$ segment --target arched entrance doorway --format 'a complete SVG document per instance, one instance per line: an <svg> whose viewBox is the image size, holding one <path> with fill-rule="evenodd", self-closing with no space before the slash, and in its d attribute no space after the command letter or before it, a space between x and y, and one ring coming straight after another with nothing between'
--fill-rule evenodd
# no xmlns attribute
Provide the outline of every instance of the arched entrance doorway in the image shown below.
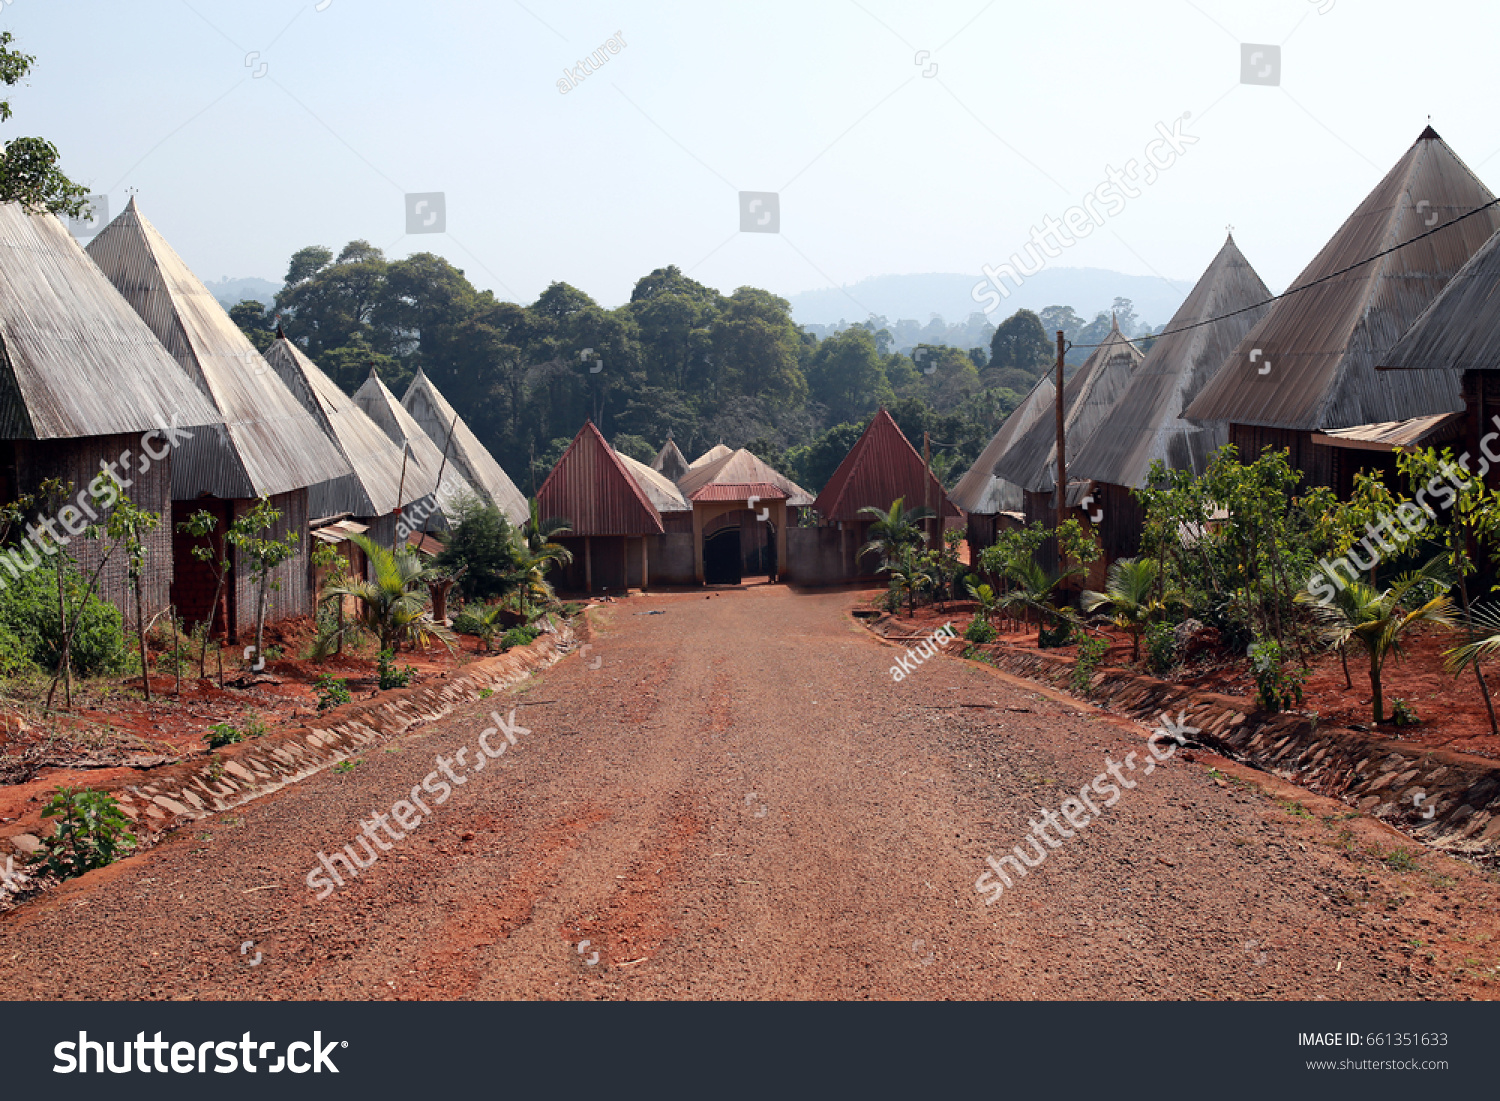
<svg viewBox="0 0 1500 1101"><path fill-rule="evenodd" d="M704 541L704 579L706 584L739 584L742 579L742 560L740 530L737 526L722 529L706 537Z"/></svg>

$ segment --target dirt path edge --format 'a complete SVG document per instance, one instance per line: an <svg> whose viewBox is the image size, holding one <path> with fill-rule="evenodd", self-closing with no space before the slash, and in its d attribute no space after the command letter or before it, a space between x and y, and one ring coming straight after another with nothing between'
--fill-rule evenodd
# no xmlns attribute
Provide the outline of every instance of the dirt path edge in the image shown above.
<svg viewBox="0 0 1500 1101"><path fill-rule="evenodd" d="M381 692L374 698L344 705L318 716L316 723L272 731L259 738L227 747L213 753L101 784L98 789L116 797L123 813L136 823L140 849L147 847L154 837L185 823L237 807L306 778L377 743L393 738L419 725L442 719L459 707L517 683L566 656L591 632L585 617L576 624L566 620L556 633L542 635L532 645L478 660L438 682ZM28 854L38 847L39 817L30 816L8 826L0 841L0 853Z"/></svg>

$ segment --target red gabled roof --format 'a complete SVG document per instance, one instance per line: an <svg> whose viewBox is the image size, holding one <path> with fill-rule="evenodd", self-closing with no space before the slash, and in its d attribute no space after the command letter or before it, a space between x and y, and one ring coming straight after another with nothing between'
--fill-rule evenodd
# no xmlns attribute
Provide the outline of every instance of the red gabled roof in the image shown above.
<svg viewBox="0 0 1500 1101"><path fill-rule="evenodd" d="M886 511L897 498L903 498L906 509L929 506L941 517L962 515L949 499L940 482L930 471L887 411L882 408L842 462L813 505L825 520L846 521L858 520L861 507L873 506Z"/></svg>
<svg viewBox="0 0 1500 1101"><path fill-rule="evenodd" d="M538 494L541 515L546 519L561 518L570 522L569 536L592 536L661 534L664 530L660 514L590 420L580 431L551 472Z"/></svg>
<svg viewBox="0 0 1500 1101"><path fill-rule="evenodd" d="M701 487L691 494L690 498L693 502L708 501L732 501L745 500L751 496L766 500L779 500L788 499L790 495L780 487L769 483L753 483L719 484L711 483Z"/></svg>

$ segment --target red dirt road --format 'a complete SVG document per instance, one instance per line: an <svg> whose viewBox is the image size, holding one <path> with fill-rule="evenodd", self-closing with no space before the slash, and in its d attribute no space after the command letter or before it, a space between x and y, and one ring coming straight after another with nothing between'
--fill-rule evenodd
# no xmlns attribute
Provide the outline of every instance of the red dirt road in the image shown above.
<svg viewBox="0 0 1500 1101"><path fill-rule="evenodd" d="M1443 998L1489 996L1497 962L1494 878L1433 855L1391 857L1399 837L1323 798L1264 793L1206 754L1178 754L986 908L974 886L986 859L1021 842L1040 809L1053 809L1126 752L1144 756L1144 728L1041 694L974 663L935 658L897 685L889 674L895 655L846 616L855 595L758 588L632 598L602 609L592 645L530 682L369 752L351 772L328 771L233 813L208 819L150 851L48 893L0 917L0 987L12 998L372 999L639 998ZM318 857L354 840L361 819L388 809L461 747L474 746L492 708L513 708L527 732L358 878L320 902L304 881Z"/></svg>

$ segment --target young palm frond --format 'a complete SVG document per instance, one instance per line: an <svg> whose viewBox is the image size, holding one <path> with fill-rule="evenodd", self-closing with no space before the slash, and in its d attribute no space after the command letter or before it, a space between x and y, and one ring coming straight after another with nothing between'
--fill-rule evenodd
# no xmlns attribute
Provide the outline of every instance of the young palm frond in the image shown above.
<svg viewBox="0 0 1500 1101"><path fill-rule="evenodd" d="M925 541L920 523L936 515L933 510L924 506L911 509L904 509L904 498L897 498L887 510L872 505L861 508L858 514L873 520L868 531L869 541L859 548L856 558L878 551L882 559L882 567L895 560L901 548L919 545Z"/></svg>
<svg viewBox="0 0 1500 1101"><path fill-rule="evenodd" d="M456 636L432 620L425 607L425 585L440 572L427 566L416 552L406 548L393 551L370 540L367 536L356 534L350 538L366 555L374 578L342 577L334 579L324 590L325 596L332 598L352 597L358 605L353 622L319 639L317 649L326 653L342 634L355 624L378 637L382 649L396 650L404 641L424 648L433 637L451 650Z"/></svg>
<svg viewBox="0 0 1500 1101"><path fill-rule="evenodd" d="M567 548L555 542L555 538L571 531L571 522L561 518L542 520L538 498L532 496L529 500L529 515L522 528L525 547L533 556L548 552L549 560L565 566L573 562L573 555Z"/></svg>
<svg viewBox="0 0 1500 1101"><path fill-rule="evenodd" d="M1441 557L1435 557L1418 569L1402 575L1383 591L1362 581L1348 581L1334 599L1323 603L1304 588L1295 599L1308 607L1321 638L1331 647L1340 647L1352 642L1362 648L1369 658L1369 675L1373 697L1373 721L1384 722L1384 700L1381 676L1387 658L1401 659L1406 632L1420 624L1428 623L1453 628L1456 608L1446 592L1451 577ZM1435 587L1445 590L1419 604L1424 588Z"/></svg>
<svg viewBox="0 0 1500 1101"><path fill-rule="evenodd" d="M1104 593L1087 590L1081 596L1081 606L1087 614L1105 607L1112 614L1114 625L1130 634L1132 641L1132 661L1138 660L1140 639L1150 620L1165 611L1167 606L1181 598L1175 589L1157 593L1158 563L1153 559L1123 558L1114 563L1109 570Z"/></svg>
<svg viewBox="0 0 1500 1101"><path fill-rule="evenodd" d="M1500 605L1475 605L1467 616L1460 616L1458 620L1460 626L1470 641L1445 652L1445 668L1455 676L1471 665L1476 665L1500 654Z"/></svg>

